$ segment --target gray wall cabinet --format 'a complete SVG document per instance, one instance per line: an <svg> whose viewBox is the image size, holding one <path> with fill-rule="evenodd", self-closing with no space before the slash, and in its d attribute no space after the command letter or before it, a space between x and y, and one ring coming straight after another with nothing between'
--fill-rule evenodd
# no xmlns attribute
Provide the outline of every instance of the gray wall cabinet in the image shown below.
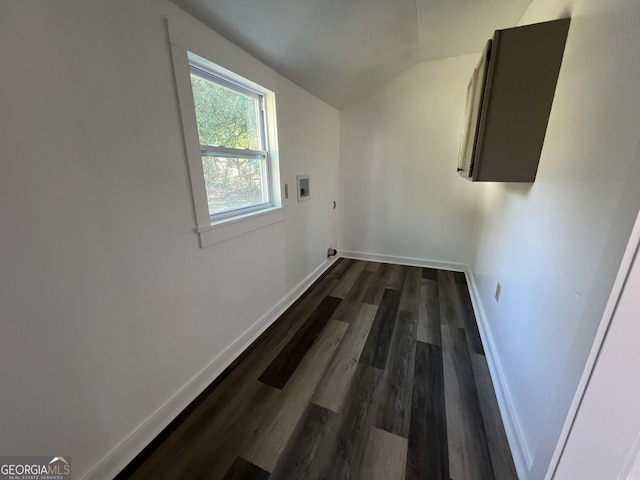
<svg viewBox="0 0 640 480"><path fill-rule="evenodd" d="M462 177L472 181L515 182L533 182L536 175L570 24L570 18L496 31L493 38L487 44L470 81L467 94L467 105L457 170Z"/></svg>

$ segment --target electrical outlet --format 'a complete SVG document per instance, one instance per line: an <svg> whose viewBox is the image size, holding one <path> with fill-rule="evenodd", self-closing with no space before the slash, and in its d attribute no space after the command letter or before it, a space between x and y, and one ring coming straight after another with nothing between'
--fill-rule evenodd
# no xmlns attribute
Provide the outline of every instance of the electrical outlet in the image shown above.
<svg viewBox="0 0 640 480"><path fill-rule="evenodd" d="M500 297L501 292L501 288L502 288L500 283L498 282L496 286L495 294L495 298L496 302L498 302Z"/></svg>
<svg viewBox="0 0 640 480"><path fill-rule="evenodd" d="M284 193L285 199L288 199L289 194L288 191L288 184L285 183L284 188Z"/></svg>

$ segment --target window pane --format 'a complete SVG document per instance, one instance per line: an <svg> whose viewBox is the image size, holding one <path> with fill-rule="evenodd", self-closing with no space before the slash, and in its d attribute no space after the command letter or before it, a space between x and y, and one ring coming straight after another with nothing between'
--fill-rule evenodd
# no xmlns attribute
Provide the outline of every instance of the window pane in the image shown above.
<svg viewBox="0 0 640 480"><path fill-rule="evenodd" d="M258 112L259 112L258 100L230 89L192 73L191 78L199 136L201 145L219 145L231 148L247 148L255 150L262 150L259 134Z"/></svg>
<svg viewBox="0 0 640 480"><path fill-rule="evenodd" d="M210 215L269 202L268 191L265 187L266 181L266 161L262 158L243 158L212 156L203 156L202 158L206 189Z"/></svg>

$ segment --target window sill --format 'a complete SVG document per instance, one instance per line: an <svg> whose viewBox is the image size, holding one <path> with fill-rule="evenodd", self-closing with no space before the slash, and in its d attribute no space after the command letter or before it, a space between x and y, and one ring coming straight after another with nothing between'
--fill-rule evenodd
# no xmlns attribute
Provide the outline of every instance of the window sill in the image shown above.
<svg viewBox="0 0 640 480"><path fill-rule="evenodd" d="M205 248L213 245L218 244L233 238L268 226L285 220L284 213L284 207L273 207L268 209L218 221L208 226L198 228L201 248Z"/></svg>

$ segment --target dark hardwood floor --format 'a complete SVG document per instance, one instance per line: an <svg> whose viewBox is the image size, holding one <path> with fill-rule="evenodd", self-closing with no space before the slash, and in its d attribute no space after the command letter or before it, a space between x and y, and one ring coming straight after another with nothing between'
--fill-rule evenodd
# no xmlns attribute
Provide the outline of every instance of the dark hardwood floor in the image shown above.
<svg viewBox="0 0 640 480"><path fill-rule="evenodd" d="M417 480L502 480L517 479L504 431L463 273L414 267L341 259L259 338L237 361L117 477L145 479L299 480L308 479Z"/></svg>

